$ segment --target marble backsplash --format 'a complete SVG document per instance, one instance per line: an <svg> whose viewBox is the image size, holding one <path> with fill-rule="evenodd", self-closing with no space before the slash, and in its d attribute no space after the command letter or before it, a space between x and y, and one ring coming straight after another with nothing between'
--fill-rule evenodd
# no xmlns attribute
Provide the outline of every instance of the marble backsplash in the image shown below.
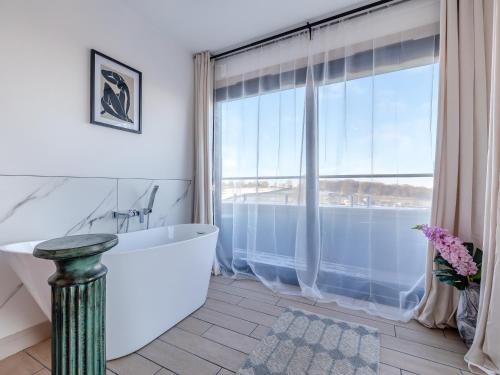
<svg viewBox="0 0 500 375"><path fill-rule="evenodd" d="M154 227L191 222L192 208L192 195L191 180L169 179L150 180L146 179L137 179L69 177L15 176L0 176L0 244L23 241L48 239L65 235L102 232L109 233L123 233L127 228L125 219L113 219L112 211L126 211L132 208L139 209L147 206L151 190L155 184L159 186L150 220L150 227ZM16 296L25 293L20 281L0 256L0 317L5 318L2 310L9 309L9 304L15 304ZM146 229L146 221L141 224L138 217L129 218L128 231ZM9 334L4 327L0 327L0 338Z"/></svg>

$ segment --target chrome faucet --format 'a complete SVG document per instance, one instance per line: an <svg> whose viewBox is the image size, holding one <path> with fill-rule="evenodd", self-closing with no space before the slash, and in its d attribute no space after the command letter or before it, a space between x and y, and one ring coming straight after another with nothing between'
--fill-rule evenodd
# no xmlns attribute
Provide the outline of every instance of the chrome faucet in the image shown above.
<svg viewBox="0 0 500 375"><path fill-rule="evenodd" d="M144 217L147 216L147 222L146 229L149 229L149 219L152 212L155 199L159 187L158 185L154 185L151 193L149 199L148 205L146 208L136 209L130 209L125 212L113 211L113 218L117 218L123 217L127 220L126 231L128 231L129 218L139 216L139 221L141 224L144 223Z"/></svg>

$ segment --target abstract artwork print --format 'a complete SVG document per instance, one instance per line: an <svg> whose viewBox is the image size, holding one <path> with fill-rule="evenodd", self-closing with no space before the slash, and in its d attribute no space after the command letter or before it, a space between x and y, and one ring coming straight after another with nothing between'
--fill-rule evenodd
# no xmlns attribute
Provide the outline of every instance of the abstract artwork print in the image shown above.
<svg viewBox="0 0 500 375"><path fill-rule="evenodd" d="M91 56L91 123L98 125L105 126L137 133L142 133L141 120L141 108L142 76L141 72L100 53L92 49Z"/></svg>

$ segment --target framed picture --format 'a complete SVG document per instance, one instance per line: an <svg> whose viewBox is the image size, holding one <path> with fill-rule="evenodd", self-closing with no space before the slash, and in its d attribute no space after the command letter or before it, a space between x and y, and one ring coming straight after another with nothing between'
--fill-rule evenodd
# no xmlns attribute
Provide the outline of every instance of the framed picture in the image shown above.
<svg viewBox="0 0 500 375"><path fill-rule="evenodd" d="M142 133L141 117L142 108L142 73L99 52L91 49L91 106L91 123L94 124L137 133Z"/></svg>

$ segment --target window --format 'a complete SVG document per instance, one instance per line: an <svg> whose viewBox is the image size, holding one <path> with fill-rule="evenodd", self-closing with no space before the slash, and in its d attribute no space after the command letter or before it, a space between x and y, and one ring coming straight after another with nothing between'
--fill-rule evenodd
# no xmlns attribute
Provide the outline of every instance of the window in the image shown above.
<svg viewBox="0 0 500 375"><path fill-rule="evenodd" d="M369 21L360 17L355 22L327 27L318 31L311 42L306 34L219 63L216 68L215 141L215 217L220 233L217 256L223 272L254 275L276 290L292 291L298 286L303 294L318 298L365 302L368 310L376 306L377 313L390 317L404 318L418 302L422 292L427 242L411 228L417 224L428 222L431 208L437 115L438 73L438 26L435 19L422 18L420 25L383 35L362 39L347 45L339 43L353 37L352 30L365 22L384 22L384 14L377 14ZM400 29L420 13L433 15L438 2L422 1L395 6L386 12L401 12Z"/></svg>

